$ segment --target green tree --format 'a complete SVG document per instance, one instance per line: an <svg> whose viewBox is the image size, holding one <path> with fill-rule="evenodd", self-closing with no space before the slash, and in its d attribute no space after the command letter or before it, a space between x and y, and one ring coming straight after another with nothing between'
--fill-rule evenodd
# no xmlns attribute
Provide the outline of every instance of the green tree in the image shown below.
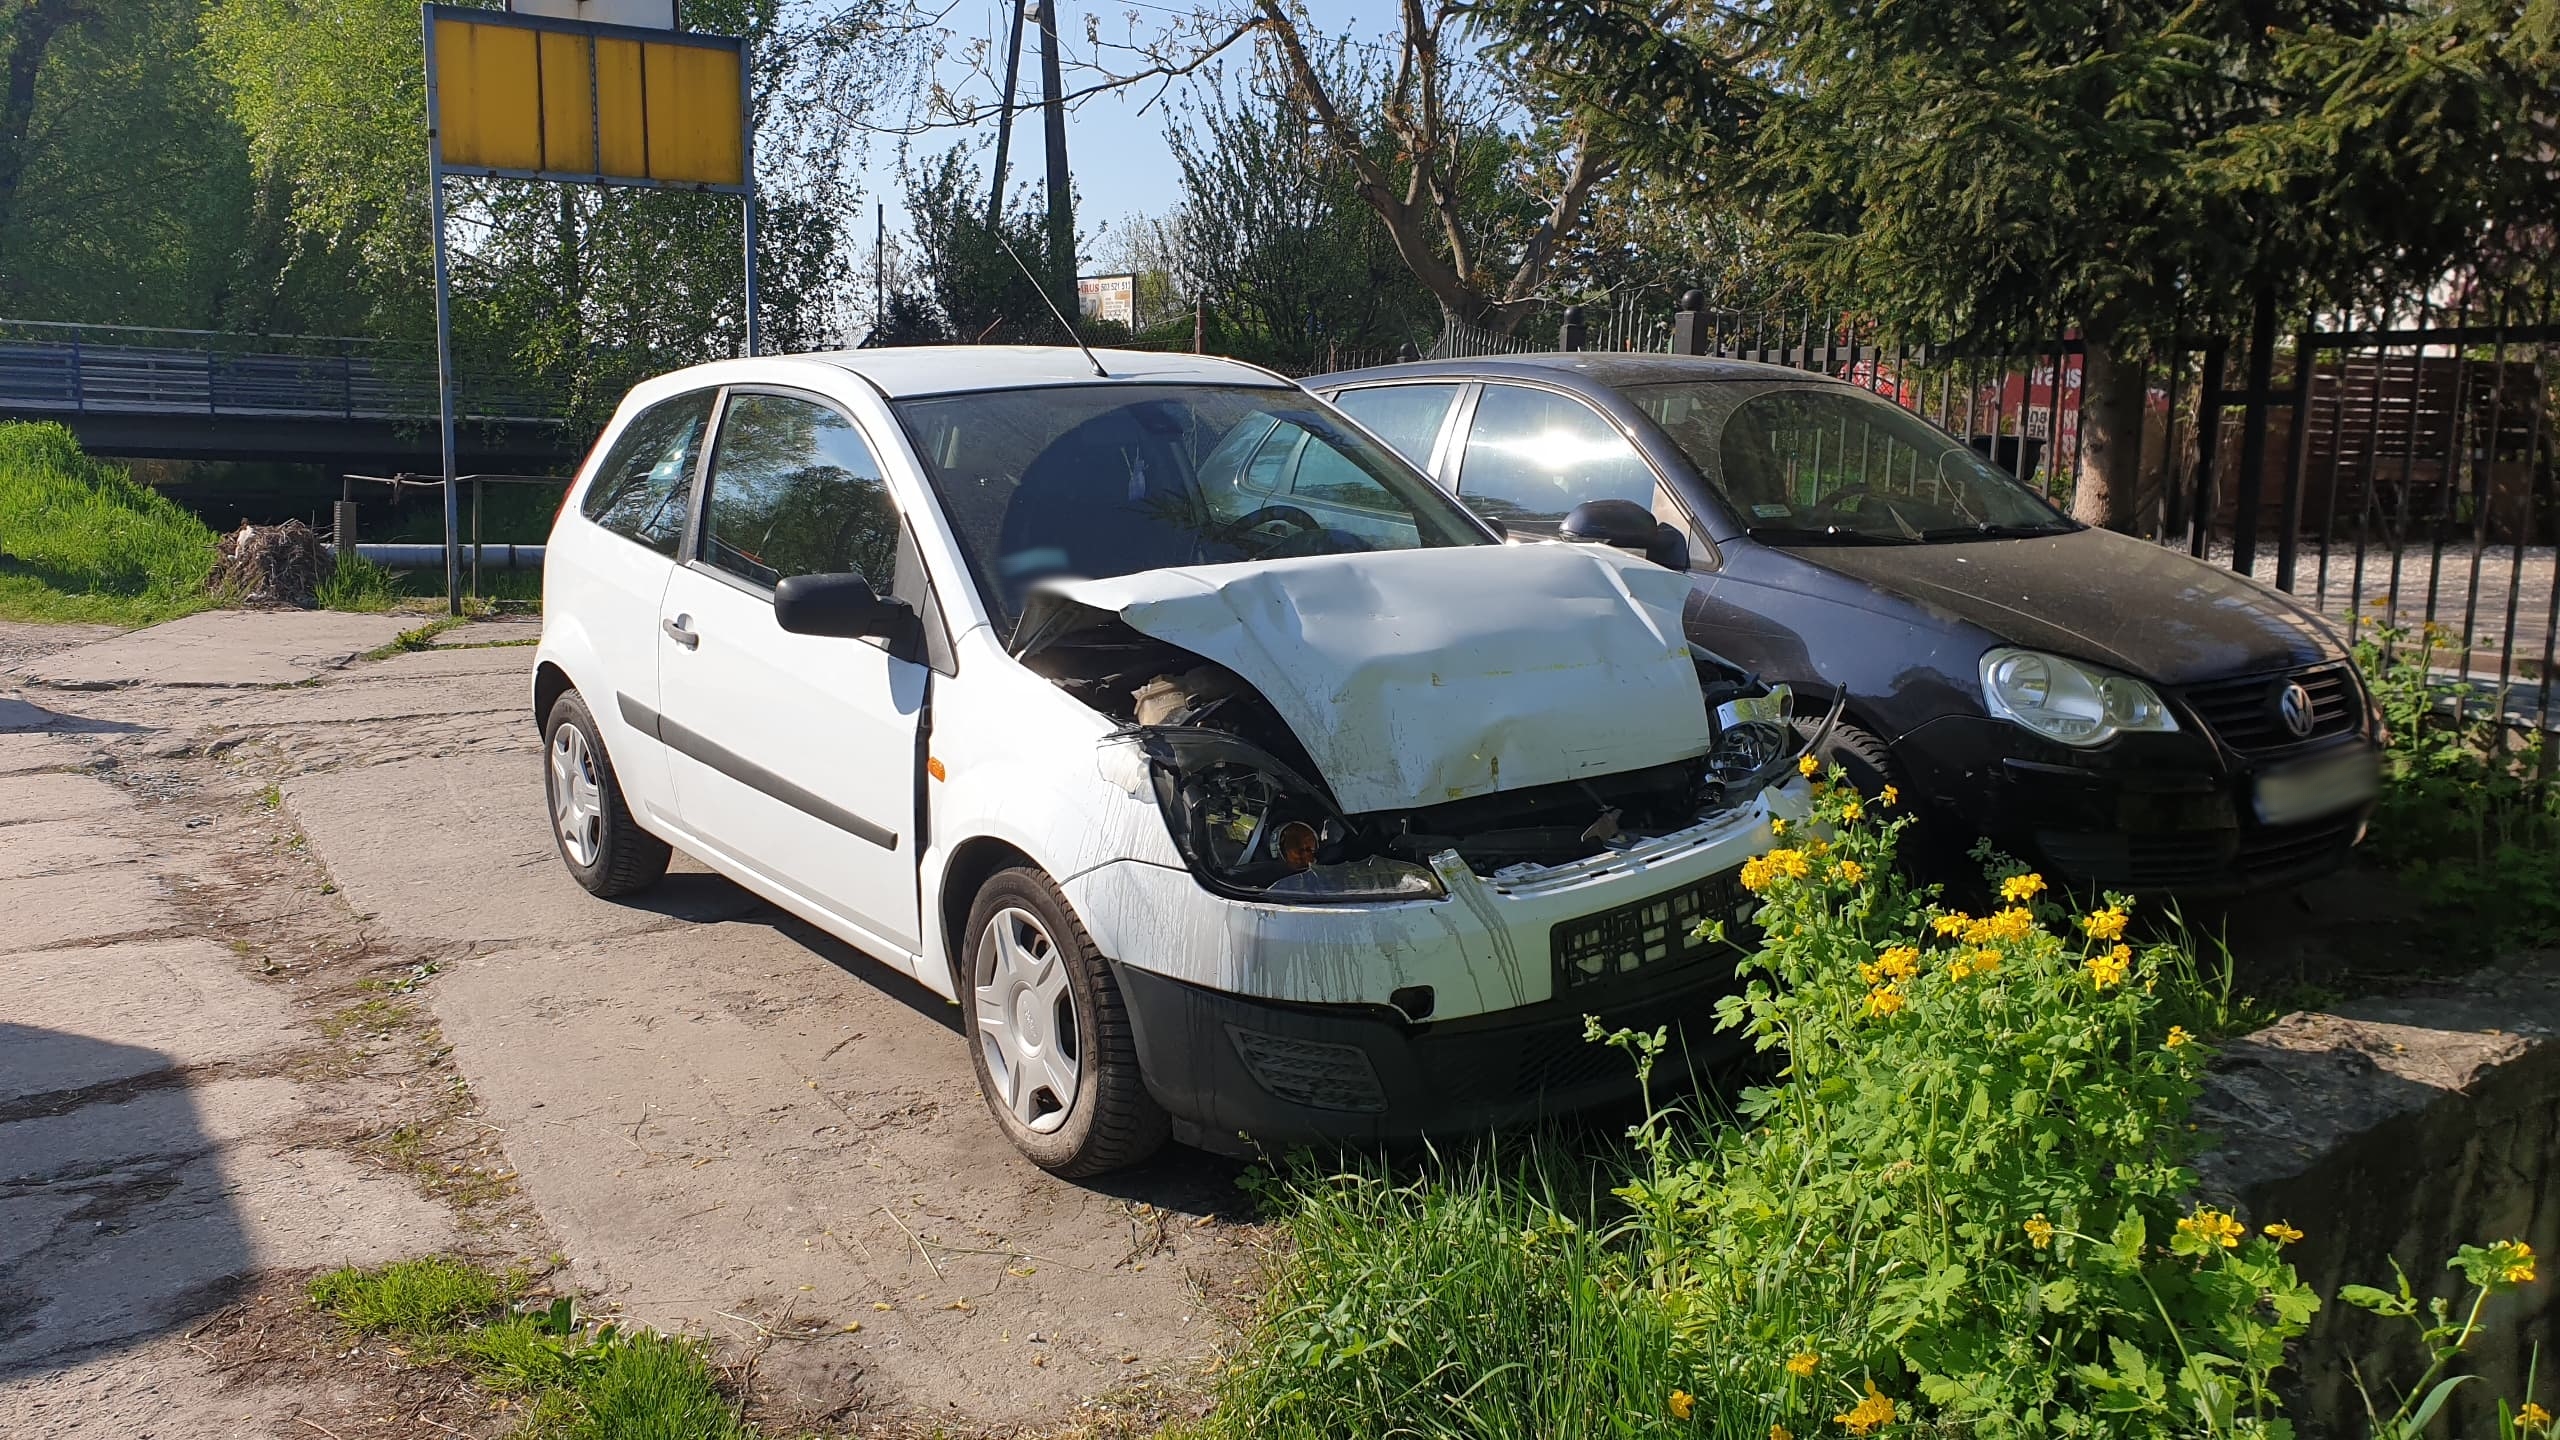
<svg viewBox="0 0 2560 1440"><path fill-rule="evenodd" d="M1952 341L1988 340L2077 325L2087 344L2078 514L2101 524L2129 519L2142 347L2180 327L2238 327L2261 302L2294 314L2434 280L2547 228L2560 140L2555 128L2557 0L2000 0L1960 5L1871 5L1849 0L1775 0L1745 8L1691 0L1665 8L1632 0L1490 0L1484 15L1505 34L1504 52L1570 105L1613 122L1624 156L1692 200L1754 214L1772 253L1827 303Z"/></svg>
<svg viewBox="0 0 2560 1440"><path fill-rule="evenodd" d="M1286 369L1321 369L1338 350L1377 350L1416 340L1426 349L1439 321L1437 301L1408 270L1390 234L1362 200L1358 172L1334 154L1265 60L1239 81L1213 69L1170 122L1166 136L1182 176L1183 204L1165 228L1167 259L1224 323L1242 333L1221 333L1222 349ZM1501 140L1487 135L1462 181L1477 209L1501 203L1498 188L1507 175ZM1368 52L1337 44L1317 60L1329 93L1366 99L1375 92L1358 71Z"/></svg>
<svg viewBox="0 0 2560 1440"><path fill-rule="evenodd" d="M927 295L906 295L904 309L895 303L880 338L986 343L1058 344L1067 341L1033 277L1055 274L1045 198L1038 186L1016 190L992 231L987 225L984 202L985 181L965 143L940 153L906 176L906 197L918 265Z"/></svg>

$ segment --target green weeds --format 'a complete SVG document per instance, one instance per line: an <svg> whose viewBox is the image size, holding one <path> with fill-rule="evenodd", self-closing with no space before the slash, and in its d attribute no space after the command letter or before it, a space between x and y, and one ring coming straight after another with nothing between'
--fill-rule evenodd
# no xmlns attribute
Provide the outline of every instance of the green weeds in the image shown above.
<svg viewBox="0 0 2560 1440"><path fill-rule="evenodd" d="M2456 707L2457 691L2436 681L2426 666L2434 635L2415 645L2404 632L2382 627L2356 649L2357 660L2391 730L2383 789L2366 846L2372 855L2394 868L2440 922L2452 947L2470 959L2521 946L2560 944L2560 777L2547 776L2546 738L2538 731L2517 739L2498 717Z"/></svg>
<svg viewBox="0 0 2560 1440"><path fill-rule="evenodd" d="M0 423L0 619L147 625L217 605L206 586L217 557L216 535L192 514L113 467L83 454L68 430L56 424Z"/></svg>
<svg viewBox="0 0 2560 1440"><path fill-rule="evenodd" d="M417 1363L458 1365L483 1387L520 1399L519 1440L753 1440L754 1433L723 1394L700 1347L687 1339L592 1322L566 1296L536 1307L522 1303L523 1277L499 1276L452 1258L432 1257L365 1270L345 1269L320 1276L310 1287L313 1304L357 1333L394 1341Z"/></svg>
<svg viewBox="0 0 2560 1440"><path fill-rule="evenodd" d="M401 600L398 578L394 572L350 552L338 556L316 589L316 599L322 608L340 611L376 613L392 610Z"/></svg>
<svg viewBox="0 0 2560 1440"><path fill-rule="evenodd" d="M1817 788L1814 821L1742 871L1760 933L1719 1019L1769 1058L1770 1079L1740 1092L1731 1117L1696 1098L1658 1106L1649 1092L1664 1033L1591 1033L1628 1054L1649 1093L1623 1147L1580 1161L1552 1142L1426 1168L1404 1181L1380 1165L1339 1173L1304 1162L1266 1192L1294 1240L1201 1433L1219 1437L1348 1435L1604 1437L1715 1435L1731 1440L1919 1434L2288 1440L2278 1374L2323 1302L2295 1273L2286 1249L2304 1237L2276 1216L2258 1232L2194 1197L2189 1116L2211 1037L2255 1018L2178 928L2143 941L2121 896L2084 910L2015 865L1994 868L1988 914L1952 912L1893 865L1901 821L1834 778ZM2451 1302L2349 1289L2344 1302L2425 1318L2440 1389L2479 1327L2447 1321ZM2468 1285L2493 1290L2533 1283L2531 1250L2510 1241L2456 1258ZM2516 1409L2498 1433L2517 1440L2539 1412ZM2425 1421L2405 1406L2392 1431L2407 1438Z"/></svg>

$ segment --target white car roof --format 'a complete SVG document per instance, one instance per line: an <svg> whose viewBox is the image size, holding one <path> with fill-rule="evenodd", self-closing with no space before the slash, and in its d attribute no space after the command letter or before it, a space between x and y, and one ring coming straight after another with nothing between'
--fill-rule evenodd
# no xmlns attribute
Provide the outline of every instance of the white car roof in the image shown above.
<svg viewBox="0 0 2560 1440"><path fill-rule="evenodd" d="M1109 376L1098 378L1080 350L1063 346L920 346L838 351L791 357L829 364L863 377L891 398L1052 385L1094 385L1116 383L1198 383L1285 386L1291 383L1271 372L1242 362L1193 354L1100 349L1094 352Z"/></svg>

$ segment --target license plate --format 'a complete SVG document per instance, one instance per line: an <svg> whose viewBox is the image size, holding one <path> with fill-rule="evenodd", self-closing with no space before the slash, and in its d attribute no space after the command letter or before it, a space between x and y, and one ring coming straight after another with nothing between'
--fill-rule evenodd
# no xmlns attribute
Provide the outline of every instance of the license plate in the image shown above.
<svg viewBox="0 0 2560 1440"><path fill-rule="evenodd" d="M1745 900L1734 871L1727 871L1650 898L1555 926L1550 937L1561 990L1592 985L1638 973L1682 965L1721 948L1717 941L1695 937L1703 921L1725 920L1731 937L1740 939L1740 916Z"/></svg>
<svg viewBox="0 0 2560 1440"><path fill-rule="evenodd" d="M2263 824L2282 825L2319 818L2372 800L2379 791L2379 759L2371 750L2359 748L2259 774L2255 786L2255 813Z"/></svg>

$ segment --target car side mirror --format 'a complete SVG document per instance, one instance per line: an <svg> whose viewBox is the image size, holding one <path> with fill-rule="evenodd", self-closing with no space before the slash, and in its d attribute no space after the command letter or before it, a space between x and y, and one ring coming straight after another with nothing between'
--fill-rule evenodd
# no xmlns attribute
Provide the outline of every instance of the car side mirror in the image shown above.
<svg viewBox="0 0 2560 1440"><path fill-rule="evenodd" d="M1479 515L1480 521L1500 540L1507 542L1511 538L1508 526L1499 517Z"/></svg>
<svg viewBox="0 0 2560 1440"><path fill-rule="evenodd" d="M779 581L774 598L776 620L782 630L797 634L851 638L882 638L895 644L910 636L918 622L912 607L903 600L877 595L864 575L848 572L795 575Z"/></svg>
<svg viewBox="0 0 2560 1440"><path fill-rule="evenodd" d="M1575 506L1566 516L1558 534L1567 541L1604 544L1643 555L1647 559L1670 570L1687 571L1692 561L1686 537L1678 528L1658 521L1646 507L1628 500L1611 498L1585 501Z"/></svg>

